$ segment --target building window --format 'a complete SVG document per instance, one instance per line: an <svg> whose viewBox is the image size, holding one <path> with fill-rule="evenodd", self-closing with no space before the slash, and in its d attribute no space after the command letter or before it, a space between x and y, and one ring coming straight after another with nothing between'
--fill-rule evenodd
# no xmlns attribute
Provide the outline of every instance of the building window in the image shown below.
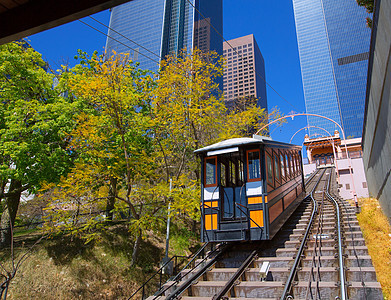
<svg viewBox="0 0 391 300"><path fill-rule="evenodd" d="M367 182L362 182L362 184L363 188L367 188Z"/></svg>
<svg viewBox="0 0 391 300"><path fill-rule="evenodd" d="M350 184L346 184L346 190L350 190Z"/></svg>

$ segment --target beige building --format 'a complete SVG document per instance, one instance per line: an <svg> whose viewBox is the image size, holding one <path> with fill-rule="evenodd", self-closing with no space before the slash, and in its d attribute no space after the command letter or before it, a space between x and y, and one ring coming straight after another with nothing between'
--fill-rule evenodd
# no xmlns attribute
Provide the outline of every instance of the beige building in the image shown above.
<svg viewBox="0 0 391 300"><path fill-rule="evenodd" d="M304 145L306 147L308 162L303 165L304 174L306 175L312 173L315 169L330 166L334 166L337 173L337 179L339 183L339 192L341 197L345 199L350 199L354 198L353 191L356 192L357 197L368 197L368 190L366 178L364 171L363 158L362 159L363 154L361 144L361 138L342 140L338 131L335 131L333 136L314 138L310 139L308 135L305 136ZM352 169L352 174L350 174L349 165ZM349 155L348 158L346 154L346 148Z"/></svg>
<svg viewBox="0 0 391 300"><path fill-rule="evenodd" d="M234 39L233 39L223 43L223 55L226 59L226 63L224 71L223 83L224 97L228 107L233 105L239 99L256 99L259 106L267 109L267 105L264 60L253 34Z"/></svg>

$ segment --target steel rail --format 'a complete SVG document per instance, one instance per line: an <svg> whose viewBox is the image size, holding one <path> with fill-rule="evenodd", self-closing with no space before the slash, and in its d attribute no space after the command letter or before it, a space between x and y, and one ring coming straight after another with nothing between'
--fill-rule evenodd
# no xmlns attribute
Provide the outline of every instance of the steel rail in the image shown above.
<svg viewBox="0 0 391 300"><path fill-rule="evenodd" d="M235 273L220 291L213 296L212 300L219 300L223 298L226 293L230 290L235 283L238 278L244 273L248 266L252 263L255 258L257 254L257 250L254 250L247 258L238 269Z"/></svg>
<svg viewBox="0 0 391 300"><path fill-rule="evenodd" d="M187 289L191 286L193 282L197 280L200 277L214 264L215 264L219 257L227 250L228 246L229 245L225 244L222 247L211 260L204 265L194 274L189 278L181 285L175 289L172 293L165 298L167 300L172 300L177 298ZM200 263L186 274L186 275L190 273L194 270L195 270L197 266L201 264L201 261ZM156 295L154 299L157 299L162 293L158 294L160 295ZM172 285L170 286L163 291L167 291ZM204 261L206 260L205 258Z"/></svg>
<svg viewBox="0 0 391 300"><path fill-rule="evenodd" d="M155 272L147 281L143 283L143 285L138 288L128 299L129 300L135 296L140 290L144 290L145 286L157 275L176 257L174 255L173 257L161 266L158 271ZM192 258L190 261L182 270L186 268L205 248L208 244L209 243L204 243L204 245L195 253L190 254L187 258L189 259ZM179 273L171 280L176 280L180 272ZM144 291L142 294L142 299L144 299ZM161 285L159 288L160 291L161 287Z"/></svg>
<svg viewBox="0 0 391 300"><path fill-rule="evenodd" d="M338 246L338 252L339 270L340 284L341 296L341 300L348 300L347 289L346 275L345 273L344 262L342 246L341 220L340 210L339 207L338 203L329 193L330 184L331 180L331 173L330 176L327 187L326 194L330 201L332 201L335 206L337 215L337 224Z"/></svg>
<svg viewBox="0 0 391 300"><path fill-rule="evenodd" d="M353 235L351 235L351 239L352 243L353 251L359 270L361 282L363 287L364 287L364 295L366 300L368 299L367 290L364 280L363 273L361 266L361 263L357 253L354 241L354 239ZM348 212L348 210L342 198L338 196L335 196L334 192L331 194L340 201L336 201L342 204L343 209L347 214ZM350 231L353 231L352 226L350 222L350 218L348 215L347 220L347 221ZM335 173L333 173L334 175L335 177Z"/></svg>
<svg viewBox="0 0 391 300"><path fill-rule="evenodd" d="M189 274L190 273L201 264L218 250L217 248L210 252L202 261L198 263L190 270L185 274L184 275L180 274L191 264L193 260L195 260L198 256L204 249L208 243L202 247L188 264L172 279L170 280L174 282L170 285L156 292L153 296L154 296L153 300L157 299L168 290L173 286L179 282L182 276L185 276Z"/></svg>
<svg viewBox="0 0 391 300"><path fill-rule="evenodd" d="M317 297L318 292L319 294L319 285L318 285L320 270L320 264L316 261L316 257L320 258L322 243L321 245L323 218L323 213L324 205L323 201L324 199L324 195L322 192L322 200L320 206L319 216L320 216L317 223L317 230L315 235L315 239L313 247L311 264L309 277L306 294L305 299L308 299L308 295L311 294L312 296L312 281L316 281L316 288L317 290L315 296L315 300ZM315 277L314 270L315 266L316 268L316 275ZM319 250L319 254L318 256L318 252Z"/></svg>
<svg viewBox="0 0 391 300"><path fill-rule="evenodd" d="M314 192L321 180L325 172L325 169L317 181L309 196L306 197L306 199L311 199L313 203L313 208L310 220L300 246L296 255L294 263L292 267L284 288L282 295L279 300L285 300L287 297L289 292L295 275L301 258L301 256L304 250L306 242L318 209L317 203L313 196Z"/></svg>

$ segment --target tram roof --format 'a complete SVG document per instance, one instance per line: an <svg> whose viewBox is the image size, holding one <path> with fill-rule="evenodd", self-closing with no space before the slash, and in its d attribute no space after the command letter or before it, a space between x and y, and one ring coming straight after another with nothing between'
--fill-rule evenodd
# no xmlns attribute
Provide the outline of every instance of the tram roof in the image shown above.
<svg viewBox="0 0 391 300"><path fill-rule="evenodd" d="M253 135L252 139L248 137L238 138L234 138L222 141L202 148L195 150L194 153L200 153L208 151L218 150L228 148L241 146L255 144L263 144L273 146L292 147L296 148L301 149L301 146L280 142L274 141L269 137L261 136L257 135Z"/></svg>

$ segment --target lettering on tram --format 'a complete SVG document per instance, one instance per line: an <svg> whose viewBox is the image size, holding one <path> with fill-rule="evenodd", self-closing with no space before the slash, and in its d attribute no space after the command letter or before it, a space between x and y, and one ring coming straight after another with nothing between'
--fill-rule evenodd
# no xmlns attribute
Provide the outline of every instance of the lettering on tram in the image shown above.
<svg viewBox="0 0 391 300"><path fill-rule="evenodd" d="M255 135L251 138L237 138L226 140L194 151L201 157L201 186L202 190L201 195L202 231L201 238L203 242L266 240L271 239L281 227L304 197L304 182L301 159L301 147L295 145L274 141L270 138Z"/></svg>

